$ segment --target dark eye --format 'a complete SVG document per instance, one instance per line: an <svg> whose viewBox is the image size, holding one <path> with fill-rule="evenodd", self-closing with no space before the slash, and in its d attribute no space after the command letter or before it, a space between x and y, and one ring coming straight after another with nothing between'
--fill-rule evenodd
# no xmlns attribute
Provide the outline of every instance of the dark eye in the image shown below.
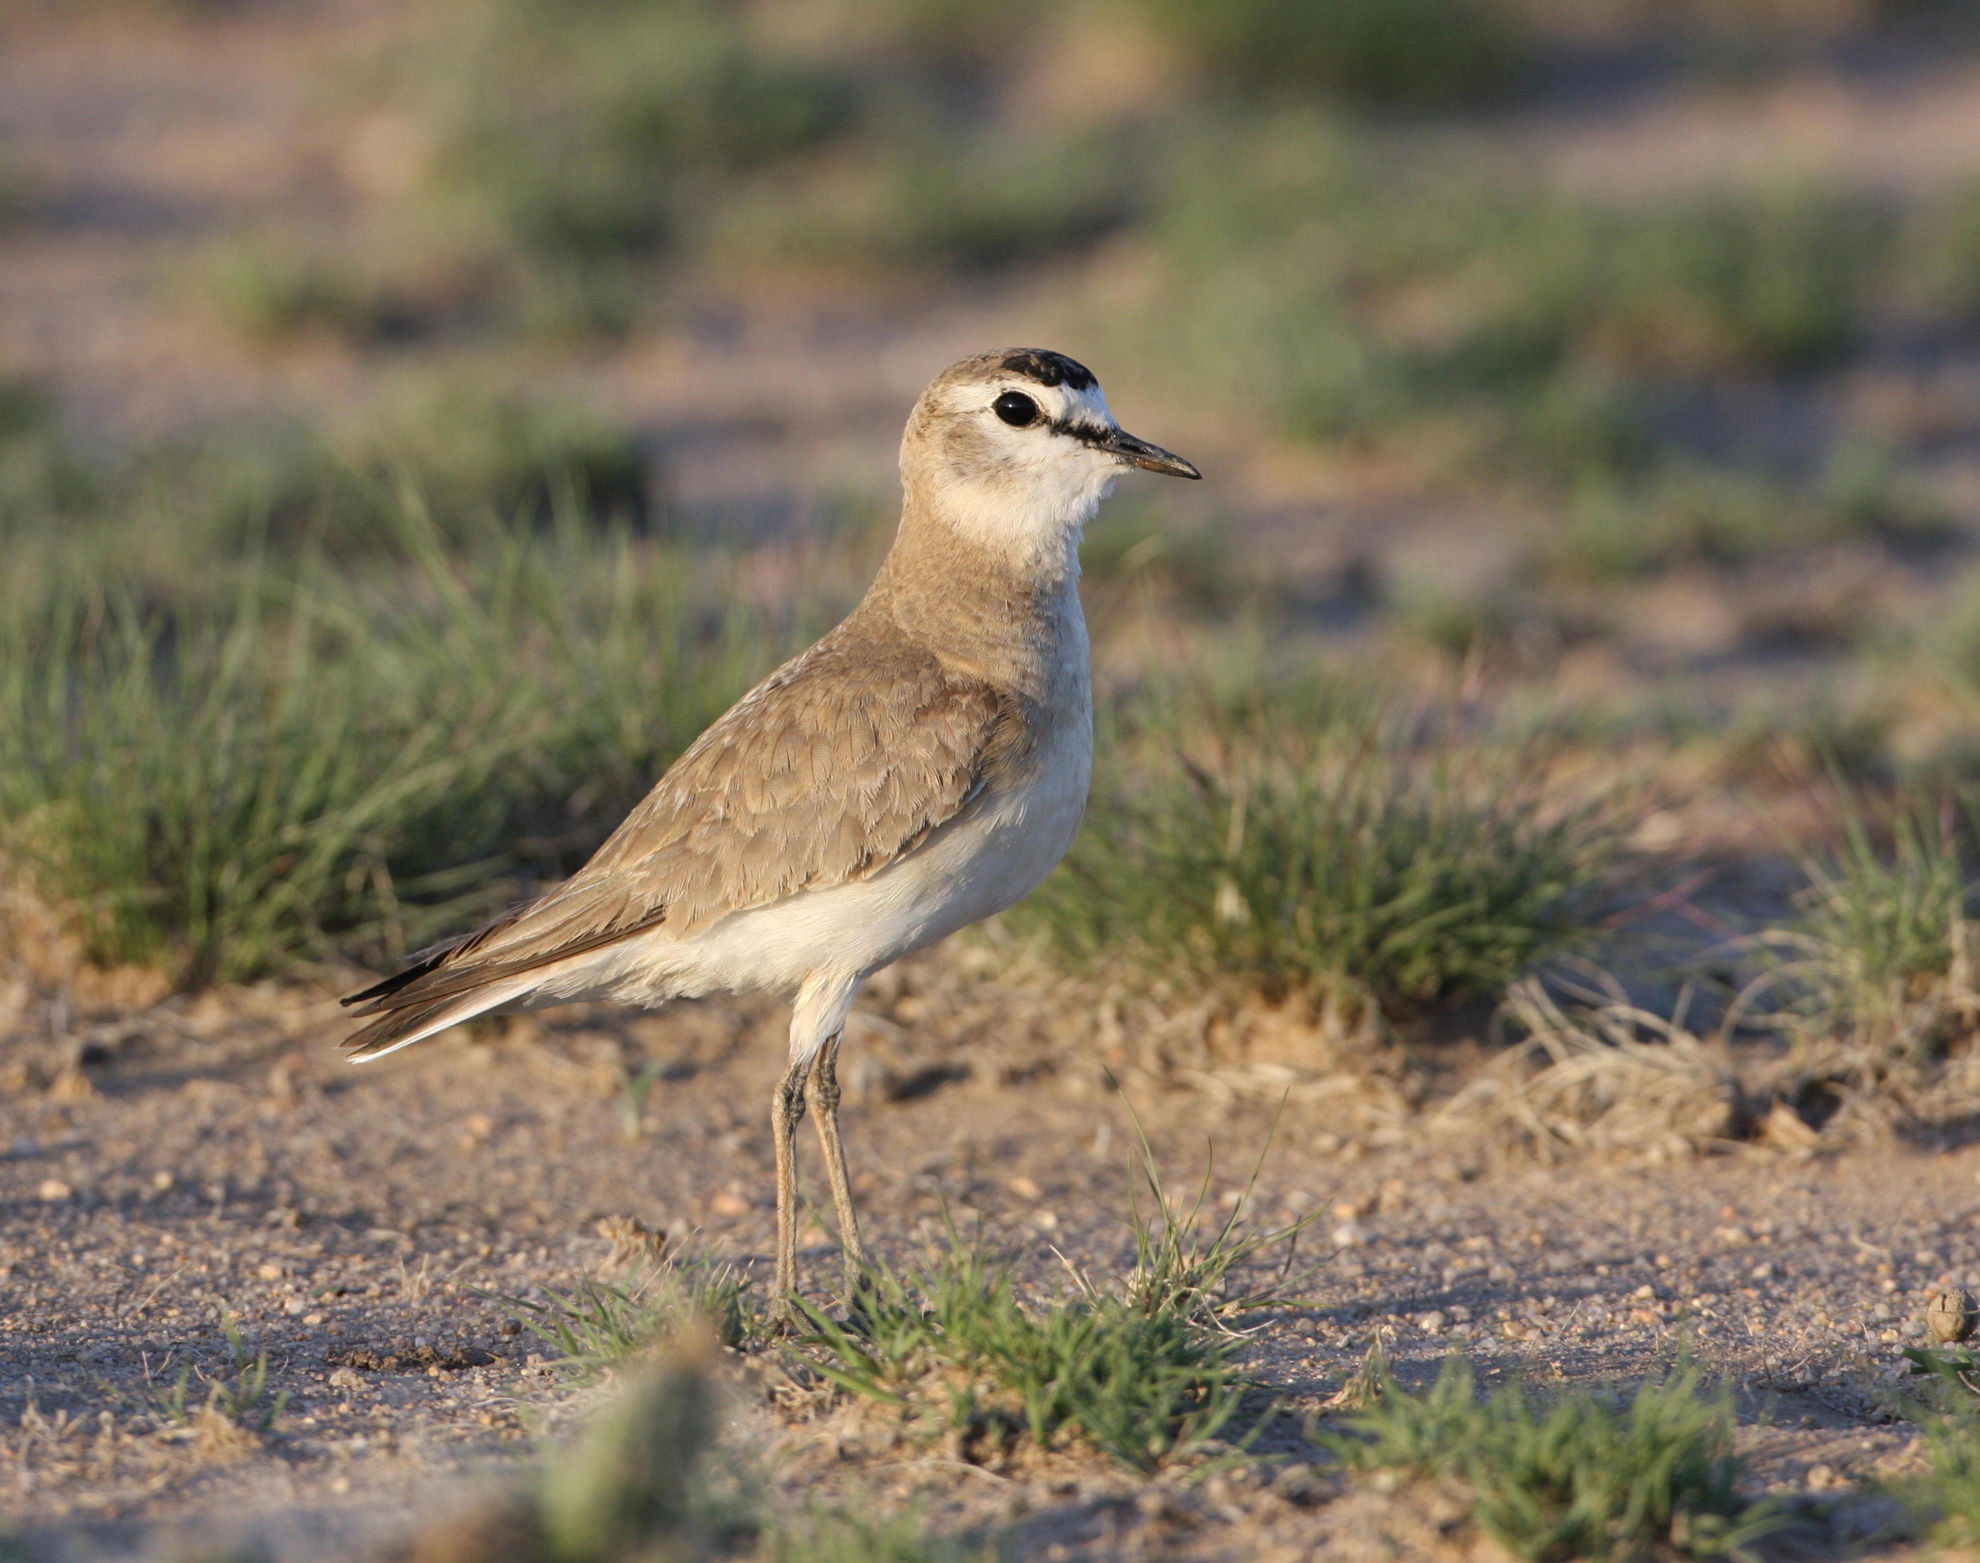
<svg viewBox="0 0 1980 1563"><path fill-rule="evenodd" d="M992 404L993 411L1006 424L1015 427L1024 427L1034 422L1039 415L1038 406L1032 398L1021 392L1007 391L999 396Z"/></svg>

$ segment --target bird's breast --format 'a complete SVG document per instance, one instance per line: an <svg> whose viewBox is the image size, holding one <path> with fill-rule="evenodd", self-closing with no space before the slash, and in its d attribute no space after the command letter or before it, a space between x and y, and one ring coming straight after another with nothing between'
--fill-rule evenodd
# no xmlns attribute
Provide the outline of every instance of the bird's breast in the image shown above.
<svg viewBox="0 0 1980 1563"><path fill-rule="evenodd" d="M1091 773L1093 731L1086 638L1075 595L1052 631L1048 653L1032 665L1029 696L1022 703L1027 731L970 802L912 850L861 879L791 895L777 902L731 914L682 941L661 930L613 957L611 981L646 985L666 996L724 990L795 988L822 971L861 976L1015 903L1037 886L1069 849L1084 813Z"/></svg>

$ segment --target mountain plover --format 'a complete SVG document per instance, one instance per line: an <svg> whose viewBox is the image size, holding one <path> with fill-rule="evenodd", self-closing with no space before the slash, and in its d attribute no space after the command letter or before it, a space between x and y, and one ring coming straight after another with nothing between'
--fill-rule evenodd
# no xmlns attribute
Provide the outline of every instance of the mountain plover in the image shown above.
<svg viewBox="0 0 1980 1563"><path fill-rule="evenodd" d="M837 1122L836 1062L843 1025L861 980L887 964L1020 900L1057 864L1075 836L1088 794L1092 730L1088 641L1077 590L1079 537L1117 475L1130 467L1197 479L1193 464L1121 430L1088 369L1058 353L1020 348L977 355L942 372L916 401L899 450L904 499L898 533L869 590L844 622L755 687L689 747L583 868L564 883L474 932L421 953L405 970L343 1001L373 1019L347 1041L353 1059L374 1059L478 1015L596 999L648 1005L721 991L774 990L794 994L787 1067L773 1097L777 1224L774 1307L786 1314L796 1284L795 1131L808 1106L814 1112L850 1280L864 1261Z"/></svg>

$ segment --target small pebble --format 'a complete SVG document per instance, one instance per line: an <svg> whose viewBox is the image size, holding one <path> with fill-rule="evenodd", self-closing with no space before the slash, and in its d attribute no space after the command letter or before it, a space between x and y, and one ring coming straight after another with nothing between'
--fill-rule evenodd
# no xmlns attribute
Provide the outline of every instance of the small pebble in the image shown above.
<svg viewBox="0 0 1980 1563"><path fill-rule="evenodd" d="M1926 1313L1927 1328L1934 1339L1942 1343L1956 1343L1966 1340L1980 1323L1980 1308L1971 1292L1955 1287L1941 1292L1931 1300Z"/></svg>

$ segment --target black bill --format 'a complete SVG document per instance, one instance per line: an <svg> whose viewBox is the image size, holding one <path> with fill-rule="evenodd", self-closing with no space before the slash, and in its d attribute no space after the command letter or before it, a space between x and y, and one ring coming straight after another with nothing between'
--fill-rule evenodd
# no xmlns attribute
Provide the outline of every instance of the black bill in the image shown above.
<svg viewBox="0 0 1980 1563"><path fill-rule="evenodd" d="M1200 479L1202 474L1190 461L1114 427L1093 442L1100 448L1109 451L1131 465L1150 471L1192 479Z"/></svg>

